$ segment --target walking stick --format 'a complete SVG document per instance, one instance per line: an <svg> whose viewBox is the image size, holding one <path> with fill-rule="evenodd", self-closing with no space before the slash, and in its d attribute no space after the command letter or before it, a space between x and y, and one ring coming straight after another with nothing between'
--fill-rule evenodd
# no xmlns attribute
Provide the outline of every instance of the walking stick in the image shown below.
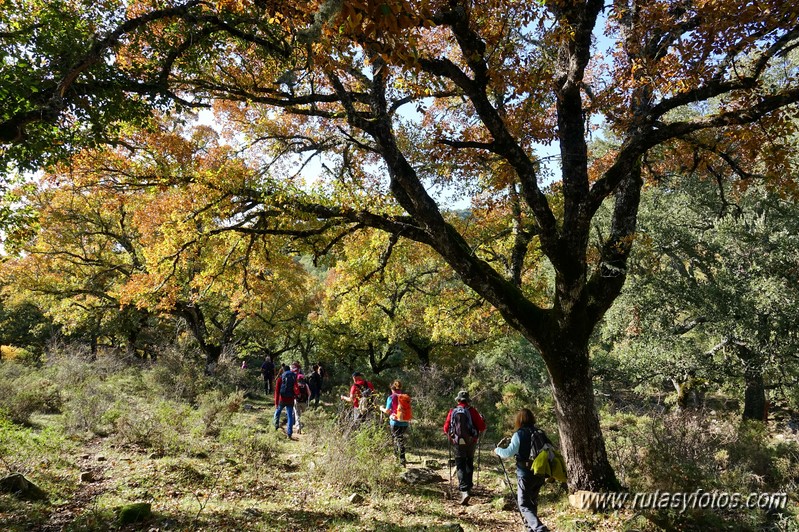
<svg viewBox="0 0 799 532"><path fill-rule="evenodd" d="M448 459L449 481L449 492L450 498L452 495L452 443L449 437L445 434L448 444Z"/></svg>
<svg viewBox="0 0 799 532"><path fill-rule="evenodd" d="M515 495L512 488L506 468L505 468L503 459L497 455L501 465L507 484L512 496ZM517 508L519 512L520 517L524 526L527 526L527 524L521 509L519 502L518 497L514 497L516 501Z"/></svg>
<svg viewBox="0 0 799 532"><path fill-rule="evenodd" d="M481 460L481 438L478 438L477 445L478 454L477 471L477 482L475 483L479 484L479 480Z"/></svg>

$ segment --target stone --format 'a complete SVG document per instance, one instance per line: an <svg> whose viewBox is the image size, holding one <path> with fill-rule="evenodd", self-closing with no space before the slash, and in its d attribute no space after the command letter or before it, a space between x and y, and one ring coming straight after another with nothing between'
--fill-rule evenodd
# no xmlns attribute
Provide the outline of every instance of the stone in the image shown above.
<svg viewBox="0 0 799 532"><path fill-rule="evenodd" d="M598 493L584 490L579 490L574 493L569 495L569 502L572 507L582 510L597 510Z"/></svg>
<svg viewBox="0 0 799 532"><path fill-rule="evenodd" d="M439 469L443 466L442 465L438 460L432 459L425 459L423 462L423 466L430 469L437 470L435 469Z"/></svg>
<svg viewBox="0 0 799 532"><path fill-rule="evenodd" d="M151 504L149 503L133 503L120 507L118 510L118 520L121 525L125 525L145 521L152 515Z"/></svg>
<svg viewBox="0 0 799 532"><path fill-rule="evenodd" d="M47 500L47 495L43 490L28 480L22 474L16 473L0 479L0 492L9 493L21 499L30 501Z"/></svg>
<svg viewBox="0 0 799 532"><path fill-rule="evenodd" d="M357 493L354 493L350 495L348 499L351 504L359 504L363 502L364 500L363 496Z"/></svg>
<svg viewBox="0 0 799 532"><path fill-rule="evenodd" d="M95 481L95 477L93 472L91 471L82 471L79 477L80 483L90 483Z"/></svg>
<svg viewBox="0 0 799 532"><path fill-rule="evenodd" d="M408 469L399 476L406 482L413 485L420 484L427 484L439 482L444 480L440 475L430 469L424 468L416 468L412 469Z"/></svg>

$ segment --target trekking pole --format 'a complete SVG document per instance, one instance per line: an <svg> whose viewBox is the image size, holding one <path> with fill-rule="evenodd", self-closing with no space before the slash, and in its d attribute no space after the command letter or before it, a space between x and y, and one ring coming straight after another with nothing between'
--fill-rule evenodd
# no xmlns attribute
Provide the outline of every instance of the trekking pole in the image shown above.
<svg viewBox="0 0 799 532"><path fill-rule="evenodd" d="M452 444L448 436L446 435L444 436L447 438L448 446L448 460L449 482L449 495L452 496Z"/></svg>
<svg viewBox="0 0 799 532"><path fill-rule="evenodd" d="M510 482L509 477L502 458L498 456L507 484L512 496L516 496L514 495L512 486ZM518 497L514 497L516 501L517 508L519 512L520 517L522 520L522 524L526 527L527 525L519 503Z"/></svg>
<svg viewBox="0 0 799 532"><path fill-rule="evenodd" d="M477 468L477 482L476 482L479 486L479 478L481 466L481 438L479 438L477 444L478 457Z"/></svg>

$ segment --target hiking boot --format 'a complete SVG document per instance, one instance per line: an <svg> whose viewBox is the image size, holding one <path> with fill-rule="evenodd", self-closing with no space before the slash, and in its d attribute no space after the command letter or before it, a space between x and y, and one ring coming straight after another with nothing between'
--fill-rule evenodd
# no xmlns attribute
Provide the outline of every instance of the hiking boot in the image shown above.
<svg viewBox="0 0 799 532"><path fill-rule="evenodd" d="M467 491L461 491L460 494L460 504L463 505L467 505L470 499L470 493Z"/></svg>

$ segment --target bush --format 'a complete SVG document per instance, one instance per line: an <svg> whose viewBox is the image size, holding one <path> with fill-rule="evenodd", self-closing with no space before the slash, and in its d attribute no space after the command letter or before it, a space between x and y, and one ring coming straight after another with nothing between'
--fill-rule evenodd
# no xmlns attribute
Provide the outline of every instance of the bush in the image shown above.
<svg viewBox="0 0 799 532"><path fill-rule="evenodd" d="M198 397L210 389L210 380L204 374L204 362L197 352L180 349L176 346L164 350L159 357L156 364L143 375L148 388L164 398L175 400L182 400L192 404L196 402Z"/></svg>
<svg viewBox="0 0 799 532"><path fill-rule="evenodd" d="M240 391L232 393L226 396L224 393L218 390L214 390L199 397L198 402L198 409L204 428L202 433L206 436L215 436L219 435L222 428L229 423L234 413L240 410L244 400L244 393Z"/></svg>
<svg viewBox="0 0 799 532"><path fill-rule="evenodd" d="M107 435L112 431L117 411L117 404L118 389L107 382L97 379L80 383L71 389L64 407L64 423L66 431L71 434L76 435L83 433L90 433L103 436Z"/></svg>
<svg viewBox="0 0 799 532"><path fill-rule="evenodd" d="M120 413L115 422L115 437L123 444L134 445L153 450L161 454L176 454L188 448L190 440L187 436L189 432L188 428L192 420L192 412L190 406L164 400L145 403L134 402L122 407Z"/></svg>
<svg viewBox="0 0 799 532"><path fill-rule="evenodd" d="M31 417L34 413L57 413L61 411L63 403L60 391L53 381L34 369L14 362L4 362L0 367L0 410L7 419L19 424L29 424Z"/></svg>
<svg viewBox="0 0 799 532"><path fill-rule="evenodd" d="M325 473L325 480L342 488L350 488L379 494L395 485L397 481L398 461L394 456L393 442L387 428L369 421L356 430L345 430L334 420L327 420L314 426L310 434L315 444L321 448L323 453L320 466Z"/></svg>
<svg viewBox="0 0 799 532"><path fill-rule="evenodd" d="M0 463L7 473L21 473L37 484L52 497L64 496L69 489L74 489L75 466L72 462L75 444L57 429L49 428L34 430L16 425L5 419L0 418Z"/></svg>
<svg viewBox="0 0 799 532"><path fill-rule="evenodd" d="M221 430L219 438L221 444L232 452L238 462L259 472L264 471L266 467L271 465L280 448L275 431L261 432L248 427L234 426L227 426Z"/></svg>

